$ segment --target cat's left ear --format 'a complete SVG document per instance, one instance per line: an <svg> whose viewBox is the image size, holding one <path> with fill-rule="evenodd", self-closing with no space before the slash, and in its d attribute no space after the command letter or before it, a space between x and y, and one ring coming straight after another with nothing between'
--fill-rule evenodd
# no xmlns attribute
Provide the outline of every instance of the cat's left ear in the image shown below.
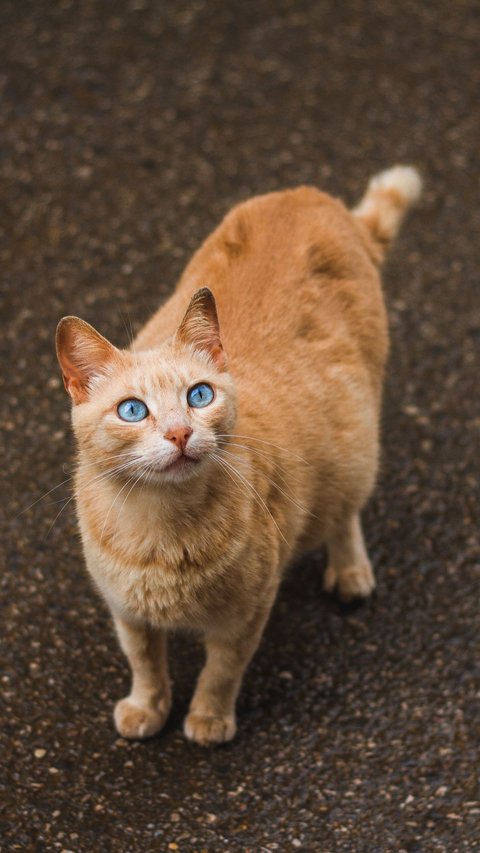
<svg viewBox="0 0 480 853"><path fill-rule="evenodd" d="M61 319L57 327L56 338L56 345L57 357L61 368L66 389L75 404L84 402L88 399L91 383L95 376L101 376L106 374L113 360L120 355L119 351L106 339L95 330L91 325L77 317L68 316Z"/></svg>
<svg viewBox="0 0 480 853"><path fill-rule="evenodd" d="M197 349L207 353L218 369L222 370L226 368L226 358L220 338L220 332L215 300L212 292L206 287L197 291L193 296L180 326L174 338L184 344L190 345Z"/></svg>

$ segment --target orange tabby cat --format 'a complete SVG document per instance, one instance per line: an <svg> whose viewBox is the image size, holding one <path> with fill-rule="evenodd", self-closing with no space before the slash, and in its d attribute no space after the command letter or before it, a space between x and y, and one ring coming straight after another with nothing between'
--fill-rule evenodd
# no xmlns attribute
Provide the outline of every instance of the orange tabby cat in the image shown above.
<svg viewBox="0 0 480 853"><path fill-rule="evenodd" d="M235 207L195 254L170 300L154 315L128 351L117 349L89 325L74 316L62 319L57 330L57 351L66 387L73 401L73 426L78 445L78 466L75 485L78 515L88 569L109 605L133 675L132 692L115 706L114 718L118 733L127 738L145 738L158 732L166 721L171 702L165 638L170 628L194 629L205 640L206 658L185 723L186 736L202 745L230 740L236 731L235 704L244 672L258 645L286 565L301 554L326 543L330 557L324 587L346 599L368 596L375 583L362 535L359 513L374 486L377 467L379 407L389 338L378 270L386 246L396 233L406 209L420 194L420 179L413 168L397 166L373 179L361 204L353 213L328 195L306 187L254 198Z"/></svg>

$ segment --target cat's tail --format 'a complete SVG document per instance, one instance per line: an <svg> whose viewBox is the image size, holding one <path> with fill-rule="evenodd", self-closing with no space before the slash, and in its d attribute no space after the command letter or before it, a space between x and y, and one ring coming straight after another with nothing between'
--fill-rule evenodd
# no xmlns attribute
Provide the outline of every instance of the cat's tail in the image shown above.
<svg viewBox="0 0 480 853"><path fill-rule="evenodd" d="M358 206L352 210L353 215L363 221L369 230L383 257L392 241L397 234L408 208L419 199L422 189L422 181L418 172L414 167L397 165L377 175L370 180L366 193Z"/></svg>

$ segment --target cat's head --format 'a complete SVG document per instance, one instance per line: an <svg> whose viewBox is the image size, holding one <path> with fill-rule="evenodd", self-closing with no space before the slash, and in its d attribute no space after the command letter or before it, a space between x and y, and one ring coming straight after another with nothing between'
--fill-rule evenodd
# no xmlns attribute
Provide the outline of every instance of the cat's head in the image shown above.
<svg viewBox="0 0 480 853"><path fill-rule="evenodd" d="M214 297L206 287L196 292L175 335L156 349L141 351L119 350L87 323L75 317L63 317L57 328L57 352L66 388L73 402L72 421L82 460L103 471L131 481L158 483L179 483L205 472L208 465L214 464L214 456L223 435L231 433L236 414L234 383L226 368L226 357L222 346Z"/></svg>

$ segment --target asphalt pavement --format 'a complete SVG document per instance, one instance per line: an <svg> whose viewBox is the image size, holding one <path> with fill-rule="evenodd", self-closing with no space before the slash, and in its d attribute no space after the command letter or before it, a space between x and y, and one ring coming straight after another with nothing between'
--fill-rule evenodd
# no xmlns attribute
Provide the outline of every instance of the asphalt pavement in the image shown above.
<svg viewBox="0 0 480 853"><path fill-rule="evenodd" d="M2 0L0 11L0 197L2 455L1 514L2 685L0 741L0 850L100 853L314 851L325 853L461 853L480 850L479 478L480 222L479 170L480 12L478 1L290 0L193 0L168 3L150 0ZM288 575L240 697L238 738L228 746L208 751L186 742L180 729L203 654L192 637L174 636L170 649L175 704L165 732L144 744L119 739L112 726L111 707L128 689L128 673L104 606L86 576L68 486L73 456L68 403L54 357L54 329L62 314L79 314L121 347L170 291L192 251L233 204L254 194L309 182L356 203L370 175L399 161L421 169L426 189L421 205L411 214L384 270L393 344L384 404L382 468L377 489L364 515L366 537L376 570L379 593L359 608L344 608L321 592L324 555L308 557Z"/></svg>

